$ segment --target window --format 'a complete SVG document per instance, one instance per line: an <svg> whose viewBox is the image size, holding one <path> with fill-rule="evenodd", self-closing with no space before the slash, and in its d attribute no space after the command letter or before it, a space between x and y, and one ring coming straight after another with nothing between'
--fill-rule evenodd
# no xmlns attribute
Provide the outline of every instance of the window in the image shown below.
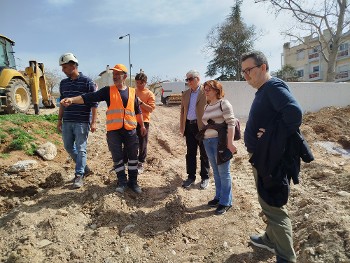
<svg viewBox="0 0 350 263"><path fill-rule="evenodd" d="M343 43L339 45L339 51L341 51L348 50L349 46L349 43Z"/></svg>
<svg viewBox="0 0 350 263"><path fill-rule="evenodd" d="M312 72L319 72L319 66L315 66L313 67L312 68Z"/></svg>
<svg viewBox="0 0 350 263"><path fill-rule="evenodd" d="M304 50L300 49L302 50L297 50L297 60L303 60L305 58L305 54Z"/></svg>
<svg viewBox="0 0 350 263"><path fill-rule="evenodd" d="M297 77L299 78L304 77L304 71L302 68L301 70L297 70Z"/></svg>

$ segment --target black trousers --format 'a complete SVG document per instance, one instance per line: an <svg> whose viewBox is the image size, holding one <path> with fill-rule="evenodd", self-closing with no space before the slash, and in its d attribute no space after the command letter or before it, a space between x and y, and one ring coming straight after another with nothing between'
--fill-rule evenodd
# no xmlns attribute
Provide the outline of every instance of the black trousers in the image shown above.
<svg viewBox="0 0 350 263"><path fill-rule="evenodd" d="M147 153L148 136L149 130L149 122L144 122L144 125L147 131L147 133L145 136L141 136L141 128L139 124L137 126L137 133L139 141L139 145L138 160L139 162L144 163L146 159Z"/></svg>
<svg viewBox="0 0 350 263"><path fill-rule="evenodd" d="M199 148L200 156L200 162L201 166L200 173L202 180L209 178L209 162L203 143L198 141L195 137L199 131L198 128L197 123L190 123L187 120L185 130L185 135L187 148L186 159L186 168L189 180L190 179L196 180L197 155L198 148Z"/></svg>

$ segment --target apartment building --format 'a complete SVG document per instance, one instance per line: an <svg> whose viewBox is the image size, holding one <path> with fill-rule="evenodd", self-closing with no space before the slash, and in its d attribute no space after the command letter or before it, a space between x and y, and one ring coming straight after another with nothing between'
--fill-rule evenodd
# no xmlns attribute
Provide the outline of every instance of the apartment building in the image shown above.
<svg viewBox="0 0 350 263"><path fill-rule="evenodd" d="M283 45L283 65L290 65L296 69L299 81L313 82L314 81L325 81L327 72L327 64L320 52L321 48L319 43L318 38L312 38L309 36L304 38L305 43L298 45L292 47L289 41ZM350 31L344 34L344 40L339 47L336 62L336 66L335 70L336 74L335 78L335 82L350 82ZM330 39L330 35L327 29L324 33L326 39Z"/></svg>

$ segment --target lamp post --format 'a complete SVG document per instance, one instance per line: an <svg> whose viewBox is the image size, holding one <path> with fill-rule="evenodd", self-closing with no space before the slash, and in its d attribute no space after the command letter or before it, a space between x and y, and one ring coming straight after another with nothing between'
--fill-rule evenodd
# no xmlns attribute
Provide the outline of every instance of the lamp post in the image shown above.
<svg viewBox="0 0 350 263"><path fill-rule="evenodd" d="M132 66L130 56L130 34L127 34L123 36L118 37L120 38L118 39L122 39L127 36L128 36L129 40L129 74L130 86L132 85L131 74L131 68Z"/></svg>

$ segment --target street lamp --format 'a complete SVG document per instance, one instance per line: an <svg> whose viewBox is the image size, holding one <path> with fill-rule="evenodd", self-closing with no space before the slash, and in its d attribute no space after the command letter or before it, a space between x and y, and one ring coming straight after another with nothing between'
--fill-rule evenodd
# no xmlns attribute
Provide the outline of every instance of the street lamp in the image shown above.
<svg viewBox="0 0 350 263"><path fill-rule="evenodd" d="M129 75L130 83L130 87L132 86L131 73L131 68L132 66L130 58L130 34L127 34L123 36L118 37L120 38L118 39L122 39L127 36L128 36L129 40Z"/></svg>

